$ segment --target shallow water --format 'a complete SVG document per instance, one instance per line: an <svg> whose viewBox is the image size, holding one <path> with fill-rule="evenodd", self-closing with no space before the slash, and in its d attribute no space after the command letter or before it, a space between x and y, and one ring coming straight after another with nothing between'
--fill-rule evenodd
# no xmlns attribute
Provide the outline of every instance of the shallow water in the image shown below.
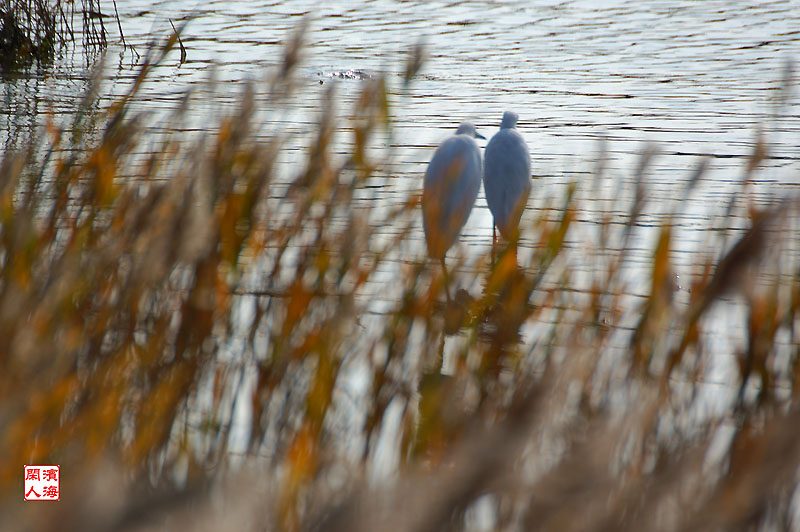
<svg viewBox="0 0 800 532"><path fill-rule="evenodd" d="M352 69L375 74L385 71L389 75L395 133L393 141L397 164L414 187L435 145L463 120L470 119L486 134L493 133L505 108L520 114L519 128L531 148L539 198L558 194L559 185L567 180L585 181L592 171L600 137L608 139L609 194L630 188L635 159L646 141L656 142L661 152L649 172L650 215L658 216L687 180L699 154L715 156L678 225L690 228L706 218L708 208L726 204L726 193L737 185L759 127L764 128L772 157L756 176L755 200L759 205L797 189L800 152L800 105L795 97L778 109L784 65L800 51L800 1L763 2L756 6L724 1L600 2L392 2L383 0L358 3L334 2L327 6L307 1L253 3L227 0L212 2L117 2L126 39L143 54L153 35L167 35L170 19L177 24L191 17L183 36L188 60L181 66L177 49L140 93L141 108L175 110L187 88L202 94L212 73L216 80L214 105L238 102L241 80L262 81L270 69L281 63L283 44L305 15L311 17L298 104L279 124L281 130L303 134L313 129L315 113L331 73ZM39 122L42 111L68 112L85 87L88 71L78 49L49 70L3 84L7 104L4 136L16 122ZM106 88L120 94L135 72L131 54L114 45L109 48ZM427 44L428 60L407 94L401 94L399 74L409 48L420 39ZM485 203L481 197L464 239L468 244L484 237L489 226ZM340 112L345 115L362 82L345 78L337 81ZM193 108L200 125L209 125L206 108ZM108 29L113 35L118 31L109 18Z"/></svg>
<svg viewBox="0 0 800 532"><path fill-rule="evenodd" d="M298 97L279 115L265 113L265 128L292 133L281 170L287 180L297 171L293 165L314 128L321 98L332 82L337 86L339 116L345 117L363 83L360 79L338 79L332 74L351 70L389 77L393 125L391 174L367 197L391 205L402 201L406 192L420 190L423 171L437 144L463 120L471 119L488 138L497 129L503 110L512 109L520 114L519 130L529 145L536 179L529 210L561 205L567 183L577 181L582 200L578 228L568 245L579 249L587 243L599 218L609 211L618 219L625 210L607 200L633 198L635 162L649 140L660 150L646 175L649 201L634 236L629 275L631 295L644 294L656 227L673 211L700 156L711 155L711 165L674 219L676 225L674 258L680 278L687 279L713 227L721 227L730 192L737 189L759 130L763 132L771 156L754 176L750 202L763 208L785 194L797 194L800 181L800 103L791 91L781 90L786 62L800 56L800 0L751 3L732 1L610 1L402 2L383 0L321 3L302 0L257 3L234 0L204 2L123 0L117 2L126 39L143 54L153 35L167 36L171 25L190 19L183 35L188 60L181 65L177 49L155 72L134 105L161 114L177 109L187 89L195 91L187 128L196 131L216 122L207 118L237 104L243 80L255 81L256 101L264 101L266 74L282 62L283 45L304 17L310 18ZM46 111L65 121L88 84L90 68L78 49L67 53L54 67L4 82L5 114L0 120L0 137L9 148L16 138L8 133L40 124ZM113 43L107 54L106 89L120 95L136 73L134 55ZM460 241L469 249L485 252L491 240L491 219L482 193ZM421 39L429 55L424 67L407 92L399 88L407 51ZM605 180L597 186L593 177L601 139L607 140ZM424 254L421 230L413 236L418 257ZM379 284L393 274L391 264L374 279ZM577 262L572 267L589 275L593 266ZM735 218L733 227L747 228L747 219ZM733 307L734 318L721 323L743 323ZM107 26L113 38L118 28L109 20ZM733 215L743 214L746 202ZM162 126L154 119L154 133Z"/></svg>

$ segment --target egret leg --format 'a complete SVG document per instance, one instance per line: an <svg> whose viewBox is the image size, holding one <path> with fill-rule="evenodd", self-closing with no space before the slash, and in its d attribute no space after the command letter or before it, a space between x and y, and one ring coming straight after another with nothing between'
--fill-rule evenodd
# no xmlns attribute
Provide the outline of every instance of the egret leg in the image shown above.
<svg viewBox="0 0 800 532"><path fill-rule="evenodd" d="M492 245L491 260L493 266L496 261L497 247L496 227L496 224L493 217L493 241Z"/></svg>
<svg viewBox="0 0 800 532"><path fill-rule="evenodd" d="M441 264L443 272L443 276L445 292L448 304L452 301L449 295L449 276L446 267L445 260L443 257L441 260Z"/></svg>

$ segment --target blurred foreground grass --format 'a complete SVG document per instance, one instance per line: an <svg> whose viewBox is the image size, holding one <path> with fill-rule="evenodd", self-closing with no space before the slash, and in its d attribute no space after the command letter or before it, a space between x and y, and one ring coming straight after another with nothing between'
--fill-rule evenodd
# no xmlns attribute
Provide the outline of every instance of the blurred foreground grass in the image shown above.
<svg viewBox="0 0 800 532"><path fill-rule="evenodd" d="M49 122L42 137L3 157L0 180L0 529L525 530L796 529L800 427L797 313L800 298L795 199L758 211L747 195L767 146L760 141L743 170L742 186L729 205L747 213L750 228L737 234L715 226L683 297L677 297L671 254L677 199L653 249L649 291L643 302L626 297L625 267L647 192L644 177L653 151L642 154L634 200L610 199L608 212L626 212L622 225L602 212L591 245L565 247L582 207L578 184L570 186L561 204L526 214L521 237L531 243L519 267L513 250L503 250L497 259L450 254L450 264L472 263L474 293L463 291L445 306L442 277L409 243L420 217L418 194L390 207L369 201L370 181L383 174L384 155L372 142L392 130L385 78L366 79L347 126L352 148L344 160L333 156L333 136L342 127L331 112L322 112L313 144L289 187L274 179L283 137L256 135L254 93L245 87L238 112L221 120L212 138L189 143L167 136L153 140L130 104L140 86L176 42L148 55L130 91L101 113L87 112L96 93L90 93L72 129ZM62 501L52 504L21 503L22 464L60 464ZM720 352L705 335L720 300L741 304L747 323L730 323L715 336L744 334L746 341L737 352ZM710 368L721 355L736 358L739 373L722 387L735 392L722 408L712 408L702 389ZM293 96L294 70L302 54L302 30L287 47L283 66L271 79L269 104L277 108ZM590 278L579 281L572 267L576 259L597 265ZM422 55L416 49L406 67L406 83L412 83ZM392 294L392 308L377 311L371 305L376 294ZM702 178L707 161L701 161L684 194ZM594 184L607 178L599 163ZM445 336L457 346L444 355Z"/></svg>

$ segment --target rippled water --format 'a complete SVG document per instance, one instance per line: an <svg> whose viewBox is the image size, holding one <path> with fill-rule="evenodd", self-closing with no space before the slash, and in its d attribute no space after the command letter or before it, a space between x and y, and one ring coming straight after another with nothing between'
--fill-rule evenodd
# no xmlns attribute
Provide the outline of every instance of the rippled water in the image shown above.
<svg viewBox="0 0 800 532"><path fill-rule="evenodd" d="M305 15L312 16L304 65L306 81L296 102L303 102L281 127L299 133L313 128L312 116L302 111L315 110L330 73L356 69L370 73L388 72L391 80L400 72L406 51L420 38L427 44L429 59L408 95L395 94L392 104L396 131L394 147L414 179L431 155L431 149L463 119L470 119L487 134L495 130L504 109L515 109L521 116L519 129L530 145L539 190L587 175L600 137L609 139L609 174L626 181L644 141L656 141L661 149L650 176L651 194L657 199L670 199L688 178L697 155L712 154L714 161L687 213L697 212L711 204L720 204L732 183L739 181L744 159L752 150L757 127L765 127L772 157L758 176L758 196L762 202L796 189L800 139L800 108L795 97L774 116L784 64L800 51L800 1L748 3L725 1L594 2L583 0L556 2L332 2L327 5L302 0L258 3L230 0L199 3L169 0L160 2L122 1L117 3L127 40L143 52L154 35L166 35L171 21L191 20L184 33L188 61L180 66L177 51L158 71L142 93L139 105L167 109L176 108L186 88L203 88L212 72L219 82L216 102L235 103L241 90L235 81L263 79L267 71L281 62L283 43ZM34 118L47 107L66 112L85 86L86 69L78 51L48 72L5 83L6 133L15 121ZM118 92L132 77L131 54L112 45L107 84ZM358 89L358 79L338 82L342 109L347 110ZM480 200L467 242L486 224L485 202ZM690 226L697 222L696 214L684 220Z"/></svg>
<svg viewBox="0 0 800 532"><path fill-rule="evenodd" d="M800 181L800 105L797 98L780 90L787 61L800 57L800 2L679 1L586 1L425 2L377 0L361 2L292 0L278 2L210 1L117 1L125 37L143 53L154 35L167 36L170 19L177 23L191 18L183 36L188 61L180 65L177 50L155 73L135 104L161 113L177 108L188 88L198 95L190 122L195 129L210 123L202 95L209 92L208 79L215 78L213 114L238 101L242 80L255 80L257 92L268 71L281 63L284 43L303 18L310 15L300 91L294 106L270 126L294 134L290 146L297 153L314 127L320 99L333 81L331 73L353 70L374 74L387 72L392 95L394 173L375 194L389 204L401 201L406 191L421 189L421 176L435 146L463 120L470 119L488 137L497 129L503 111L510 108L520 114L519 130L530 146L535 181L530 209L559 205L567 182L578 181L585 211L579 214L581 230L589 231L609 205L604 198L632 197L636 160L649 140L660 149L647 175L649 198L633 247L634 265L649 262L655 226L672 210L701 155L712 156L711 165L676 219L675 262L688 268L711 228L720 225L730 192L737 189L758 131L762 129L771 155L755 176L751 195L755 206L764 206L787 194L797 194ZM59 116L69 112L87 84L89 68L77 50L46 71L4 82L5 112L0 124L7 147L14 141L9 133L41 122L41 112L51 109ZM119 94L136 73L132 53L112 44L105 86ZM461 242L482 251L491 243L491 219L482 192ZM420 39L427 45L428 61L406 94L399 90L405 54ZM359 79L336 80L340 112L345 116L362 84ZM592 178L601 138L607 140L606 181L595 189ZM645 269L631 271L633 293L643 293ZM291 150L282 170L287 177L293 174ZM414 236L422 255L421 231ZM734 226L746 227L748 221L736 219ZM584 240L576 238L569 245L582 246Z"/></svg>

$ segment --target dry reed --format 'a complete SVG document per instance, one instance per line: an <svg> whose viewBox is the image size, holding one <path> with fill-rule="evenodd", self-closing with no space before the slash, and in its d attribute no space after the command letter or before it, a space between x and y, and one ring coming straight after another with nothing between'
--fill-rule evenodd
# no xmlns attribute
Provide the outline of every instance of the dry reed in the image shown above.
<svg viewBox="0 0 800 532"><path fill-rule="evenodd" d="M474 530L481 510L496 530L685 530L797 528L794 501L800 457L800 371L797 332L800 274L788 240L796 238L796 203L791 199L764 211L748 208L750 227L730 243L726 227L710 234L707 255L700 254L687 298L677 298L671 252L674 236L671 216L660 227L652 255L648 293L640 304L627 297L624 267L647 199L645 175L656 151L646 149L634 176L634 201L610 200L627 218L622 225L601 214L595 246L571 247L583 188L571 184L560 206L534 210L524 219L520 240L528 243L521 267L508 249L494 261L453 253L453 264L475 263L473 294L463 291L447 306L438 267L409 252L420 212L417 194L390 208L368 208L369 185L385 168L370 143L392 130L385 78L366 79L348 124L353 147L344 162L333 156L333 134L341 128L331 112L323 112L304 166L288 187L274 179L283 138L255 136L253 92L244 90L239 110L221 121L212 140L187 147L168 138L153 143L129 104L150 72L177 43L177 32L162 49L150 52L130 93L68 131L48 122L46 136L3 158L0 174L0 473L2 528L59 529ZM25 463L60 463L63 498L43 511L21 506L19 476ZM731 296L744 308L746 341L741 351L720 354L707 339L715 306ZM701 396L708 369L718 357L733 355L739 371L725 386L739 392L721 411L709 411ZM270 84L273 104L291 99L295 67L301 60L303 31L298 31ZM578 286L572 266L577 253L599 267L586 287ZM749 177L767 154L758 142L736 198L747 201ZM132 166L138 147L154 144L134 182L119 177ZM418 46L409 57L405 82L411 84L424 55ZM370 304L377 292L393 293L391 308L378 312ZM379 474L384 453L394 449L398 460L386 479ZM453 330L462 343L445 361L443 342ZM687 181L687 197L705 172L705 160ZM81 133L90 121L103 129L99 138ZM353 377L367 378L357 398ZM601 158L594 179L606 180ZM243 400L250 416L236 420Z"/></svg>

